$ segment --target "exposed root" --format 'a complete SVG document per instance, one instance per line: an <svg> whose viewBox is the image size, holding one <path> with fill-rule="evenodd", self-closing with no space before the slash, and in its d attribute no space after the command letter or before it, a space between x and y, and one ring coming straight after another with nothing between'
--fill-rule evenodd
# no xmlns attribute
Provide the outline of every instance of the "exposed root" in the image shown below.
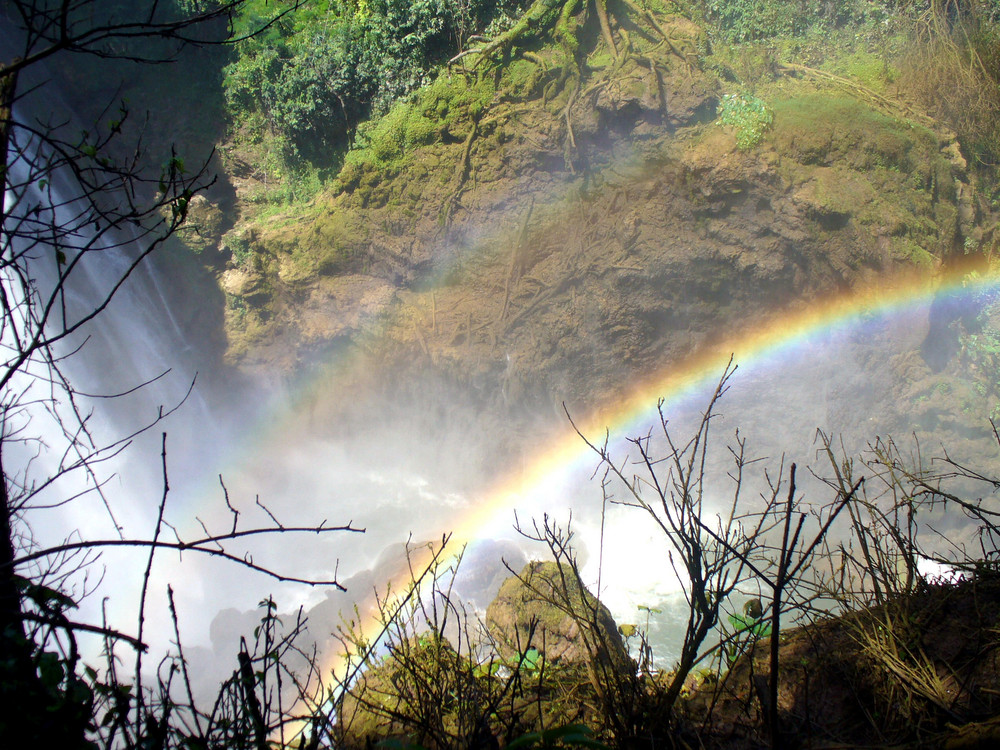
<svg viewBox="0 0 1000 750"><path fill-rule="evenodd" d="M471 54L478 54L478 59L474 67L478 67L486 60L493 57L499 53L507 54L519 38L530 33L535 33L550 26L558 16L558 12L565 4L575 4L576 0L535 0L513 27L480 48L460 53L449 61L449 65Z"/></svg>
<svg viewBox="0 0 1000 750"><path fill-rule="evenodd" d="M414 332L425 356L426 356L433 361L425 338L416 319L411 320L411 321Z"/></svg>
<svg viewBox="0 0 1000 750"><path fill-rule="evenodd" d="M452 181L452 187L441 209L442 223L446 228L450 220L451 213L458 200L466 182L470 169L470 158L472 146L479 129L479 120L473 120L468 134L463 145L463 152L455 171Z"/></svg>
<svg viewBox="0 0 1000 750"><path fill-rule="evenodd" d="M688 55L684 54L673 42L668 34L648 9L642 8L632 0L624 0L626 6L652 26L668 46L672 54L673 54L686 63L690 62Z"/></svg>
<svg viewBox="0 0 1000 750"><path fill-rule="evenodd" d="M497 322L502 323L507 313L510 297L511 288L523 272L524 262L524 251L526 244L528 226L534 206L534 196L532 198L520 229L517 242L513 248L505 284L504 299L502 309Z"/></svg>
<svg viewBox="0 0 1000 750"><path fill-rule="evenodd" d="M579 62L581 16L591 11L596 14L602 38L612 57L611 73L616 72L627 60L635 60L648 69L655 82L661 110L665 105L659 66L648 50L638 55L625 28L619 23L617 33L612 27L612 17L608 9L608 0L535 0L511 28L493 39L454 56L448 65L457 63L474 56L473 70L501 57L506 58L520 40L550 32L562 51L561 70L558 76L546 84L542 92L543 107L562 93L567 97L559 115L565 124L564 159L566 168L572 175L577 173L576 155L578 150L574 125L574 109L583 97L603 84L597 83L582 94L583 73ZM672 54L690 65L689 56L673 40L651 11L642 7L634 0L625 0L625 13L652 28L651 39L655 45L665 44ZM442 209L443 222L446 227L469 172L469 153L478 128L474 125L467 140L462 160L456 169L452 189ZM541 56L525 51L522 56L548 71L548 64ZM662 41L656 43L657 35Z"/></svg>
<svg viewBox="0 0 1000 750"><path fill-rule="evenodd" d="M795 73L835 84L852 92L874 105L883 107L893 112L904 112L907 116L927 124L932 124L933 120L900 101L890 99L854 81L825 71L794 63L784 63L777 66L778 71L790 74Z"/></svg>
<svg viewBox="0 0 1000 750"><path fill-rule="evenodd" d="M575 175L576 171L573 162L573 157L576 151L576 144L573 129L571 113L571 109L576 100L577 86L574 90L570 92L566 106L563 111L563 115L567 129L564 151L564 160L567 168L570 173Z"/></svg>
<svg viewBox="0 0 1000 750"><path fill-rule="evenodd" d="M527 60L533 62L542 68L543 72L547 72L548 67L544 58L530 51L526 51L522 53L522 57Z"/></svg>
<svg viewBox="0 0 1000 750"><path fill-rule="evenodd" d="M576 57L578 46L576 31L571 19L576 10L579 0L567 0L556 26L556 37L563 49L565 57L564 72L560 82L561 86L571 85L562 114L566 124L567 132L564 153L565 164L571 174L576 174L573 162L573 156L576 151L576 144L572 124L571 110L576 101L580 87L581 73ZM599 6L602 0L593 0Z"/></svg>
<svg viewBox="0 0 1000 750"><path fill-rule="evenodd" d="M617 60L619 54L611 29L607 9L607 0L594 0L597 14L603 37L612 54L613 58Z"/></svg>

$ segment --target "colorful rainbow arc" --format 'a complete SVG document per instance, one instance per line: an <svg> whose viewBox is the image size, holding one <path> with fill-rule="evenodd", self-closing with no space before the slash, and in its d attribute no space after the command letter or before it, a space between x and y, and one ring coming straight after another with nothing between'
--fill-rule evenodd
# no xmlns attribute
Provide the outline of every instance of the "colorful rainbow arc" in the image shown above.
<svg viewBox="0 0 1000 750"><path fill-rule="evenodd" d="M838 330L848 330L866 320L887 317L931 303L940 294L981 294L1000 290L1000 273L968 273L965 268L949 272L927 272L880 280L878 285L806 302L772 317L751 331L743 330L726 335L682 363L673 363L635 386L622 398L599 409L576 423L583 435L628 434L637 429L644 431L659 400L667 407L718 379L730 359L742 367L762 362L803 345L817 337ZM470 505L471 510L450 530L449 544L453 550L481 536L485 529L497 528L500 518L569 467L592 456L589 447L571 430L566 436L552 443L516 476L503 478ZM435 554L429 547L415 550L408 571L402 571L388 586L396 592L408 591L410 570L423 570ZM373 614L367 620L354 625L370 642L380 624ZM324 666L324 674L335 673L344 666L343 655L333 655ZM364 614L375 602L367 602L357 610Z"/></svg>

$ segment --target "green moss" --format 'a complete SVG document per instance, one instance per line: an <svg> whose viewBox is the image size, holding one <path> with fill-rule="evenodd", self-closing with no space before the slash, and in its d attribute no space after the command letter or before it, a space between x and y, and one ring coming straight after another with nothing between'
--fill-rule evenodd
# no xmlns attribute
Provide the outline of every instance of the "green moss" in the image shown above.
<svg viewBox="0 0 1000 750"><path fill-rule="evenodd" d="M898 69L891 65L883 54L876 54L870 50L853 50L849 55L829 61L823 68L833 73L851 79L868 88L880 93L884 93L888 85L898 79L899 75Z"/></svg>
<svg viewBox="0 0 1000 750"><path fill-rule="evenodd" d="M954 244L957 221L953 167L940 150L937 136L926 128L879 112L869 105L841 93L811 89L808 82L788 80L766 89L774 111L774 124L764 138L780 157L780 171L824 231L836 231L849 225L867 237L875 237L894 261L929 267Z"/></svg>
<svg viewBox="0 0 1000 750"><path fill-rule="evenodd" d="M816 170L814 180L814 193L815 205L825 213L834 214L854 214L871 204L875 197L871 184L861 176L842 168L835 167Z"/></svg>
<svg viewBox="0 0 1000 750"><path fill-rule="evenodd" d="M713 49L712 54L705 57L705 64L708 69L715 71L723 80L734 80L751 92L760 85L774 78L777 59L774 45L749 43L738 45L718 45Z"/></svg>
<svg viewBox="0 0 1000 750"><path fill-rule="evenodd" d="M863 171L880 167L896 169L902 172L928 172L929 162L938 155L935 135L925 128L887 116L852 98L832 95L828 92L816 92L773 102L774 122L770 139L781 153L791 156L803 164L829 165L836 162Z"/></svg>
<svg viewBox="0 0 1000 750"><path fill-rule="evenodd" d="M915 265L930 268L935 264L935 258L929 251L908 237L893 238L890 246L892 254L896 259L911 263Z"/></svg>
<svg viewBox="0 0 1000 750"><path fill-rule="evenodd" d="M417 148L443 141L464 139L470 121L479 119L495 99L496 89L492 79L480 79L442 74L431 84L418 92L412 100L398 102L384 117L359 125L354 146L345 158L335 186L341 190L363 189L374 188L374 184L410 166ZM368 205L384 203L384 199L378 198L369 189L365 197Z"/></svg>

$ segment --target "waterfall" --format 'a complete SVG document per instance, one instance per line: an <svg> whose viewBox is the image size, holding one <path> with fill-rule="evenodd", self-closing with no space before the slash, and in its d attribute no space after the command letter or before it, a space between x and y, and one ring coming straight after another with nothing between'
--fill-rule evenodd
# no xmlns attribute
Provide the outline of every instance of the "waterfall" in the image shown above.
<svg viewBox="0 0 1000 750"><path fill-rule="evenodd" d="M149 239L129 226L102 228L80 184L66 168L48 169L54 155L28 128L14 127L5 204L12 235L3 238L2 249L6 263L0 283L11 307L0 340L7 369L18 355L14 337L31 335L38 319L28 314L24 279L31 280L35 317L39 312L38 301L56 300L47 334L75 326L112 297L105 310L53 347L58 374L37 355L22 366L2 396L8 409L4 421L4 466L9 480L22 494L34 490L18 516L19 528L30 532L33 543L44 548L72 539L150 538L164 486L160 457L161 433L167 433L167 464L171 488L168 508L181 507L206 473L217 472L238 419L228 411L231 401L249 402L244 393L248 381L219 369L220 353L197 331L185 330L175 311L193 303L189 291L170 281L170 260L151 255L135 266ZM145 552L106 552L67 581L70 595L80 599L84 622L102 622L102 597L110 597L109 611L116 626L133 631L138 585L135 573L144 567ZM33 112L24 101L15 112L16 121L33 126L52 116ZM68 270L61 293L55 293L61 272ZM72 391L50 380L64 376Z"/></svg>

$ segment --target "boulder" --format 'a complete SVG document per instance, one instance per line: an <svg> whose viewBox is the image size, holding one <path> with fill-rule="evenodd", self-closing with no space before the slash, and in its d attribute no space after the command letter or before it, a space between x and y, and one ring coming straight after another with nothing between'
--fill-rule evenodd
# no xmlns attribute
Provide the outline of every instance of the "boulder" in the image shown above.
<svg viewBox="0 0 1000 750"><path fill-rule="evenodd" d="M585 588L580 585L570 566L553 562L530 562L518 575L510 577L503 583L495 600L489 605L486 615L487 626L496 640L501 659L515 660L530 648L537 649L550 664L579 665L594 665L595 660L619 670L629 669L632 663L616 624L607 608Z"/></svg>

